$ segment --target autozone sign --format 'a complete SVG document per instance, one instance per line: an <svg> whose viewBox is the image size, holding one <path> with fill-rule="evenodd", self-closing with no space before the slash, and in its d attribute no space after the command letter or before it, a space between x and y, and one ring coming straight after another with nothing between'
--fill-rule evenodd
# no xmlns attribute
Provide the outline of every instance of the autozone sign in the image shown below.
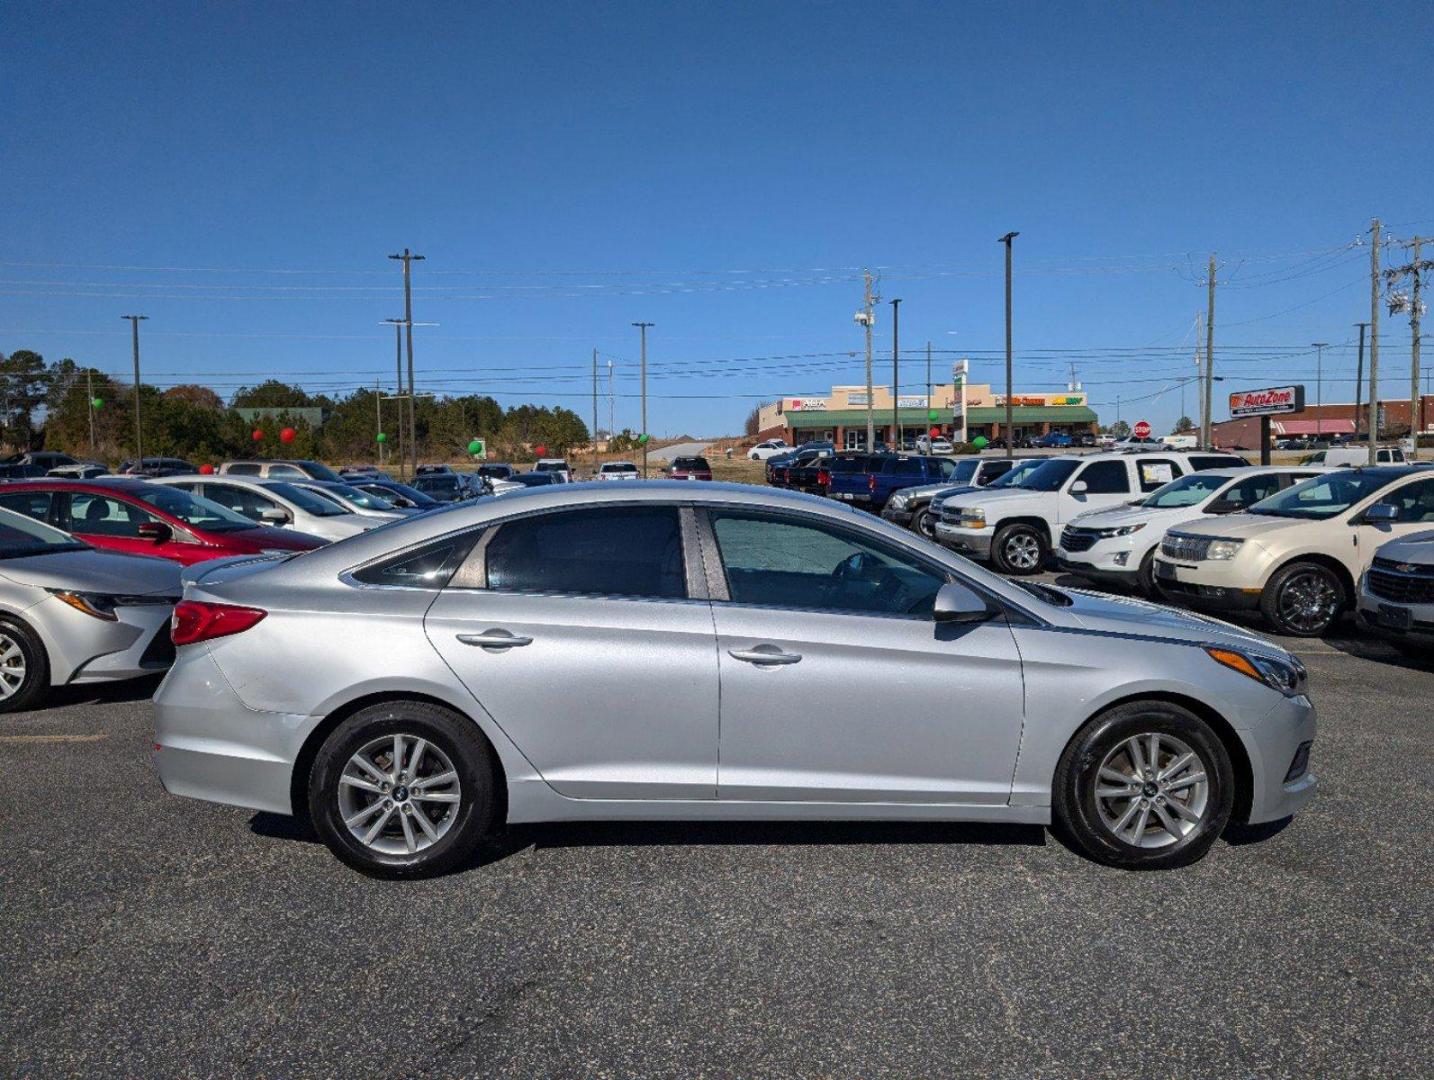
<svg viewBox="0 0 1434 1080"><path fill-rule="evenodd" d="M1305 405L1303 384L1235 392L1229 395L1229 409L1232 417L1256 416L1291 413L1302 411Z"/></svg>

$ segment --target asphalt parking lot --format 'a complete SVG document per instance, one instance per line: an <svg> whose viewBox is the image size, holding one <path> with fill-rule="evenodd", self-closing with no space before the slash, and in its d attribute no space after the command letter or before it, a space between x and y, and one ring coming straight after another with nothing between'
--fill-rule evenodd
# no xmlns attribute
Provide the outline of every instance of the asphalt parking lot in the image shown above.
<svg viewBox="0 0 1434 1080"><path fill-rule="evenodd" d="M0 717L0 740L12 789L0 803L2 911L0 922L0 1072L6 1075L775 1076L1410 1076L1427 1073L1431 1055L1431 866L1434 664L1417 665L1350 632L1326 642L1289 642L1308 664L1322 726L1314 760L1323 788L1313 807L1281 831L1220 844L1195 868L1162 874L1127 874L1085 862L1040 828L975 826L796 824L550 826L517 828L465 871L428 883L381 883L353 874L285 819L164 795L149 764L152 684L66 694L50 709Z"/></svg>

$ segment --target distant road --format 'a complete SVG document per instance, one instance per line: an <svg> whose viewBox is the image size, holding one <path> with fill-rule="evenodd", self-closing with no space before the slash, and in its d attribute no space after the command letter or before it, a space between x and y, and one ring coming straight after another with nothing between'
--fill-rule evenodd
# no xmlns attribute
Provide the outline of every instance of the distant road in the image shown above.
<svg viewBox="0 0 1434 1080"><path fill-rule="evenodd" d="M685 442L653 450L648 453L649 461L669 462L678 457L689 456L699 456L713 443L709 442Z"/></svg>

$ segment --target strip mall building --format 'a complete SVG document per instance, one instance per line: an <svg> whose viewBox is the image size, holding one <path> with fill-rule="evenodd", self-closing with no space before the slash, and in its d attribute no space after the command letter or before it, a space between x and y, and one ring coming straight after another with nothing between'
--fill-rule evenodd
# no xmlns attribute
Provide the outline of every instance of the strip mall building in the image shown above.
<svg viewBox="0 0 1434 1080"><path fill-rule="evenodd" d="M829 440L842 449L860 449L865 444L868 395L865 386L835 386L823 397L785 397L759 408L760 439L780 437L795 445L808 440ZM954 441L961 436L957 384L933 385L930 394L902 395L894 403L889 385L873 387L872 407L876 438L890 445L900 445L899 440L929 433L933 428ZM1012 401L1014 435L1017 440L1055 432L1096 434L1098 419L1082 389L1055 393L1015 394ZM994 393L990 385L965 384L964 403L967 441L981 435L989 440L1005 435L1006 395Z"/></svg>

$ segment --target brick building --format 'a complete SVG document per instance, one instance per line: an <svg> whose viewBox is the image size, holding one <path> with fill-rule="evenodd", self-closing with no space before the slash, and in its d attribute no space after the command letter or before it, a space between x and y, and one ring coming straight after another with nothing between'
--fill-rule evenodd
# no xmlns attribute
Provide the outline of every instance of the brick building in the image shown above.
<svg viewBox="0 0 1434 1080"><path fill-rule="evenodd" d="M1271 417L1272 438L1303 437L1311 438L1355 434L1367 436L1368 404L1361 404L1357 418L1354 403L1311 404L1299 412ZM1226 420L1212 425L1212 439L1217 447L1255 449L1259 447L1260 423L1258 416ZM1410 399L1382 399L1379 404L1380 416L1378 437L1391 439L1405 437L1410 433ZM1434 395L1420 395L1420 434L1434 433Z"/></svg>

